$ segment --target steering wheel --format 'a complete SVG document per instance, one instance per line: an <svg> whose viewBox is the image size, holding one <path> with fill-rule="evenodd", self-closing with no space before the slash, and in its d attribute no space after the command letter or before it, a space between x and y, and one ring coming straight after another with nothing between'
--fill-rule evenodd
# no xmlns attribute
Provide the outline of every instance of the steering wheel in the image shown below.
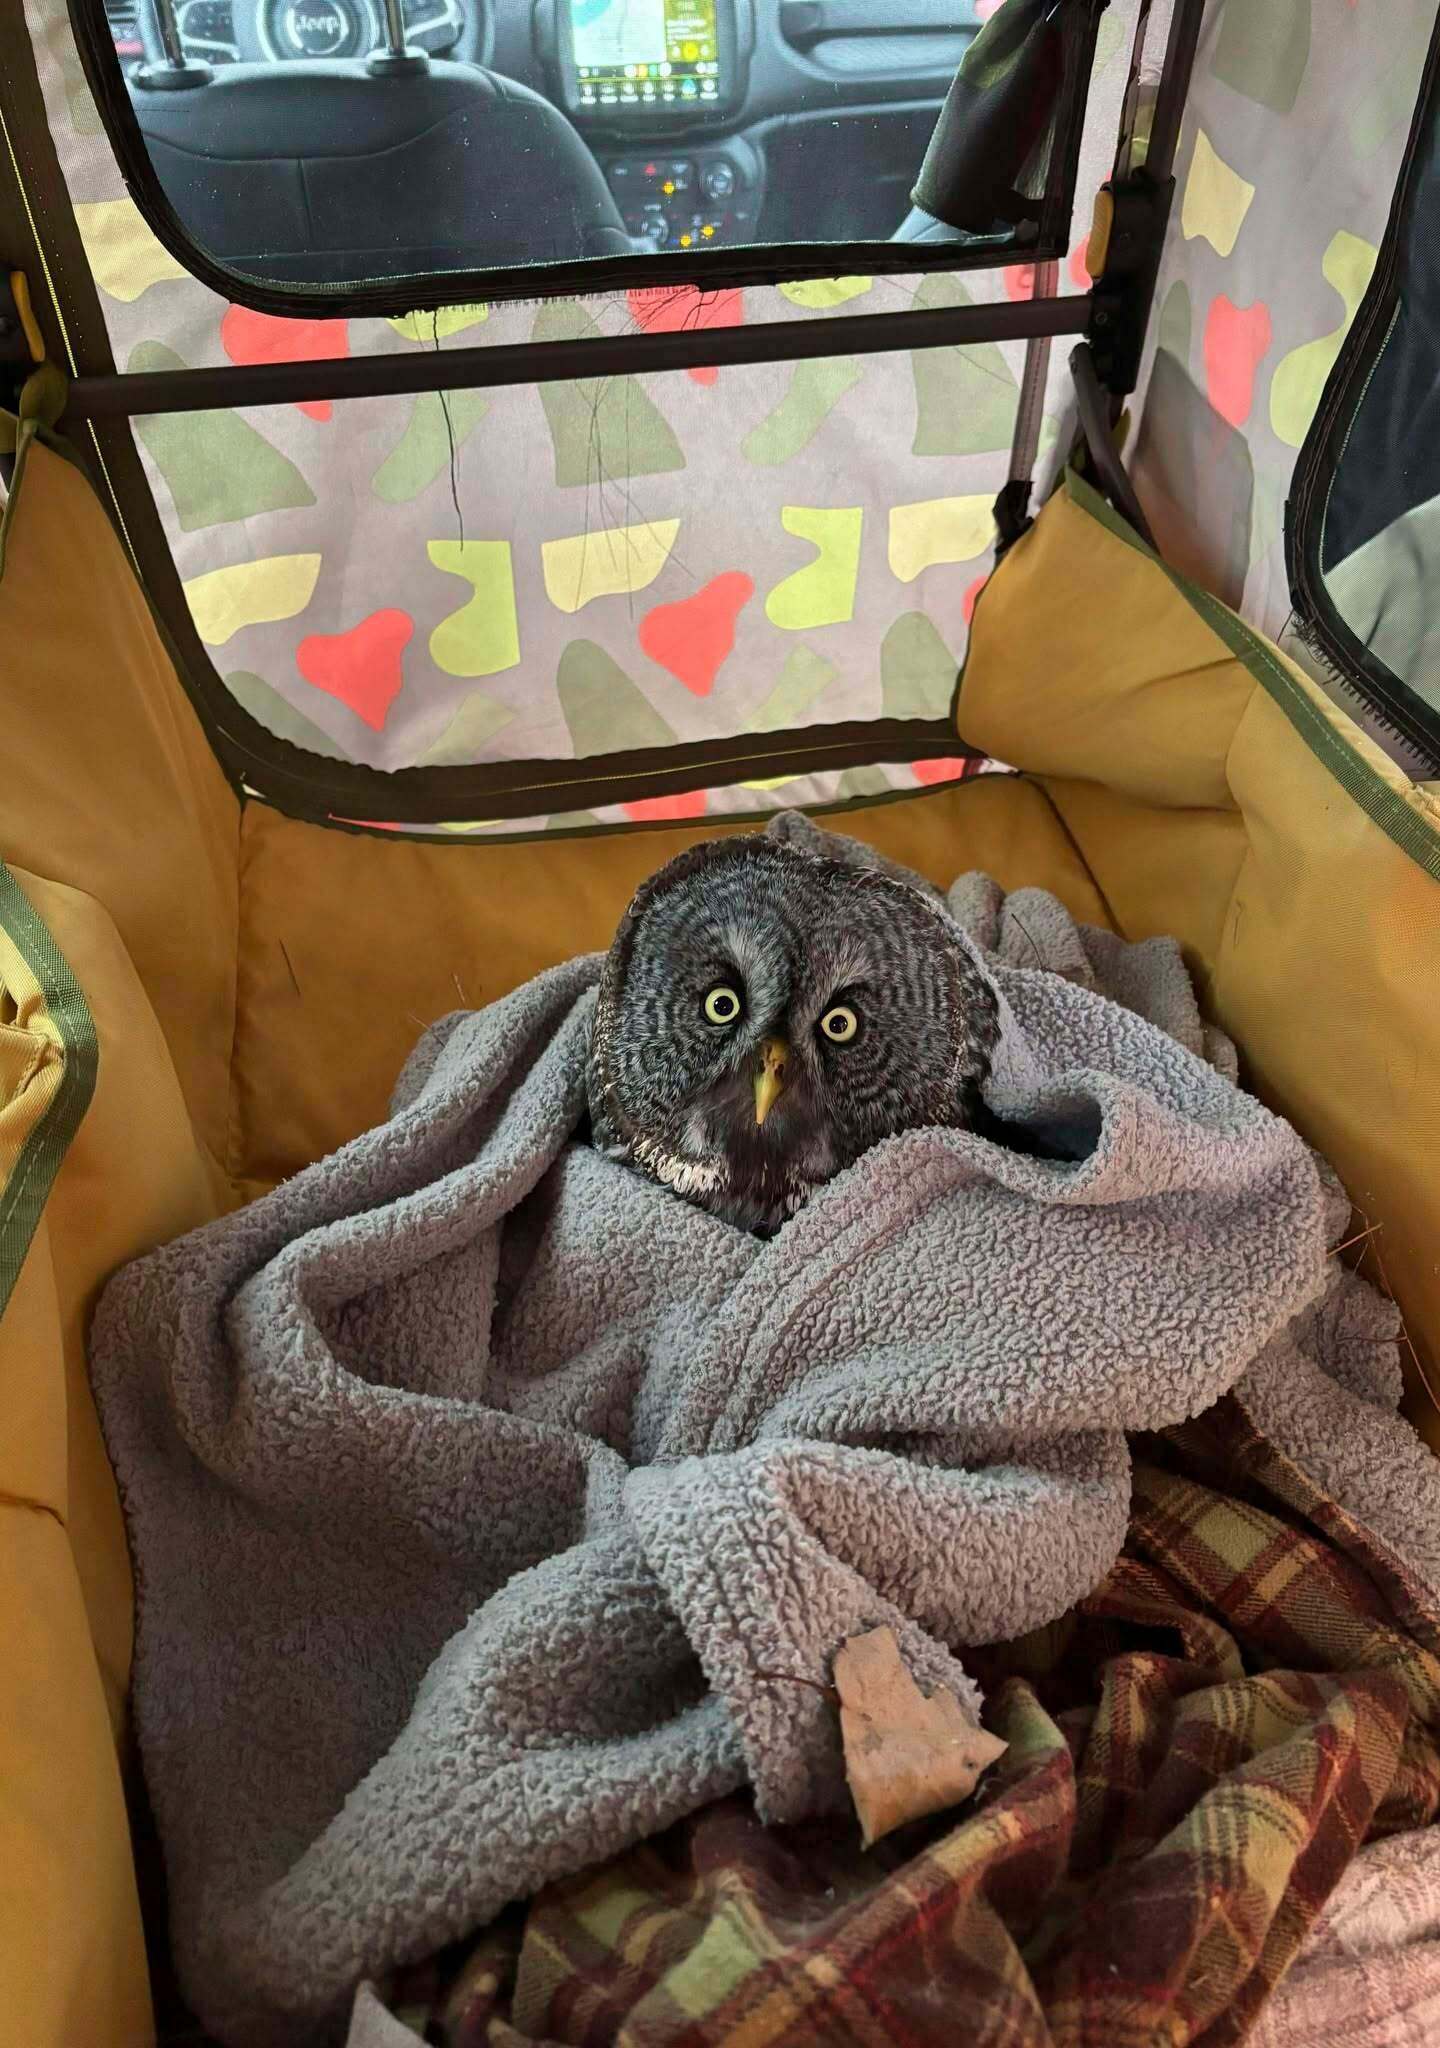
<svg viewBox="0 0 1440 2048"><path fill-rule="evenodd" d="M176 0L175 11L182 48L167 53L156 0L140 0L137 25L145 64L166 71L176 60L205 61L211 49L233 54L233 61L252 63L364 59L385 45L382 0L232 0ZM494 40L493 8L483 0L403 0L408 41L436 56L449 56L484 66L489 62ZM209 18L214 11L229 19L223 41Z"/></svg>

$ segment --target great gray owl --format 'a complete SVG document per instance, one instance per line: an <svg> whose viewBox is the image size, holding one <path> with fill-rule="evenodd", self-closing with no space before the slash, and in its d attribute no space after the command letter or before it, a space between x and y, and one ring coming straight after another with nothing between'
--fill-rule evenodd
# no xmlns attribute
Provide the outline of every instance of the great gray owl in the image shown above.
<svg viewBox="0 0 1440 2048"><path fill-rule="evenodd" d="M588 1076L592 1136L597 1147L738 1227L772 1233L821 1185L888 1135L920 1125L965 1125L975 1112L999 1028L992 989L938 900L857 848L865 867L807 851L772 835L749 835L705 842L676 857L640 887L622 921L601 975ZM842 844L805 827L813 844Z"/></svg>

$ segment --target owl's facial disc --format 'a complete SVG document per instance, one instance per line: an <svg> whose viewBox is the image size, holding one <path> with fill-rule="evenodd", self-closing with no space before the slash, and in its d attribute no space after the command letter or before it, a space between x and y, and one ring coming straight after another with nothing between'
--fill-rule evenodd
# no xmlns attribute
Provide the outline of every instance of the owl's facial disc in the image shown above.
<svg viewBox="0 0 1440 2048"><path fill-rule="evenodd" d="M776 1229L819 1188L884 1138L915 1126L963 1122L970 1091L986 1073L995 1031L995 1001L942 910L899 879L800 852L759 835L704 843L678 856L638 890L609 954L599 994L589 1082L596 1143L668 1187L744 1228Z"/></svg>

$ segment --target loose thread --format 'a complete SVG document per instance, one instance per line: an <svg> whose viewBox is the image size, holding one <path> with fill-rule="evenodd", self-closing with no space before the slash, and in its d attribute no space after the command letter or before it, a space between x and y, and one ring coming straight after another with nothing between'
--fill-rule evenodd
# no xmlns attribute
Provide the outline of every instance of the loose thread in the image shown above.
<svg viewBox="0 0 1440 2048"><path fill-rule="evenodd" d="M1326 1255L1332 1257L1337 1256L1357 1244L1373 1236L1380 1231L1382 1225L1374 1224L1353 1235L1340 1244L1332 1248Z"/></svg>
<svg viewBox="0 0 1440 2048"><path fill-rule="evenodd" d="M757 1678L803 1686L819 1693L837 1708L841 1703L839 1694L835 1688L801 1675L760 1668L752 1666L752 1673Z"/></svg>

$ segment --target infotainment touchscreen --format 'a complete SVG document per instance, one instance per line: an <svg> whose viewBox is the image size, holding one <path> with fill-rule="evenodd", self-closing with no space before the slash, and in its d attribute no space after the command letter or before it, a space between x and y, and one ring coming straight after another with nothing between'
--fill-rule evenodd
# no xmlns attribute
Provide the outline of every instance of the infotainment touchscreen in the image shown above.
<svg viewBox="0 0 1440 2048"><path fill-rule="evenodd" d="M727 101L731 89L718 10L725 0L561 0L568 16L574 99L580 107L620 111L714 105Z"/></svg>

